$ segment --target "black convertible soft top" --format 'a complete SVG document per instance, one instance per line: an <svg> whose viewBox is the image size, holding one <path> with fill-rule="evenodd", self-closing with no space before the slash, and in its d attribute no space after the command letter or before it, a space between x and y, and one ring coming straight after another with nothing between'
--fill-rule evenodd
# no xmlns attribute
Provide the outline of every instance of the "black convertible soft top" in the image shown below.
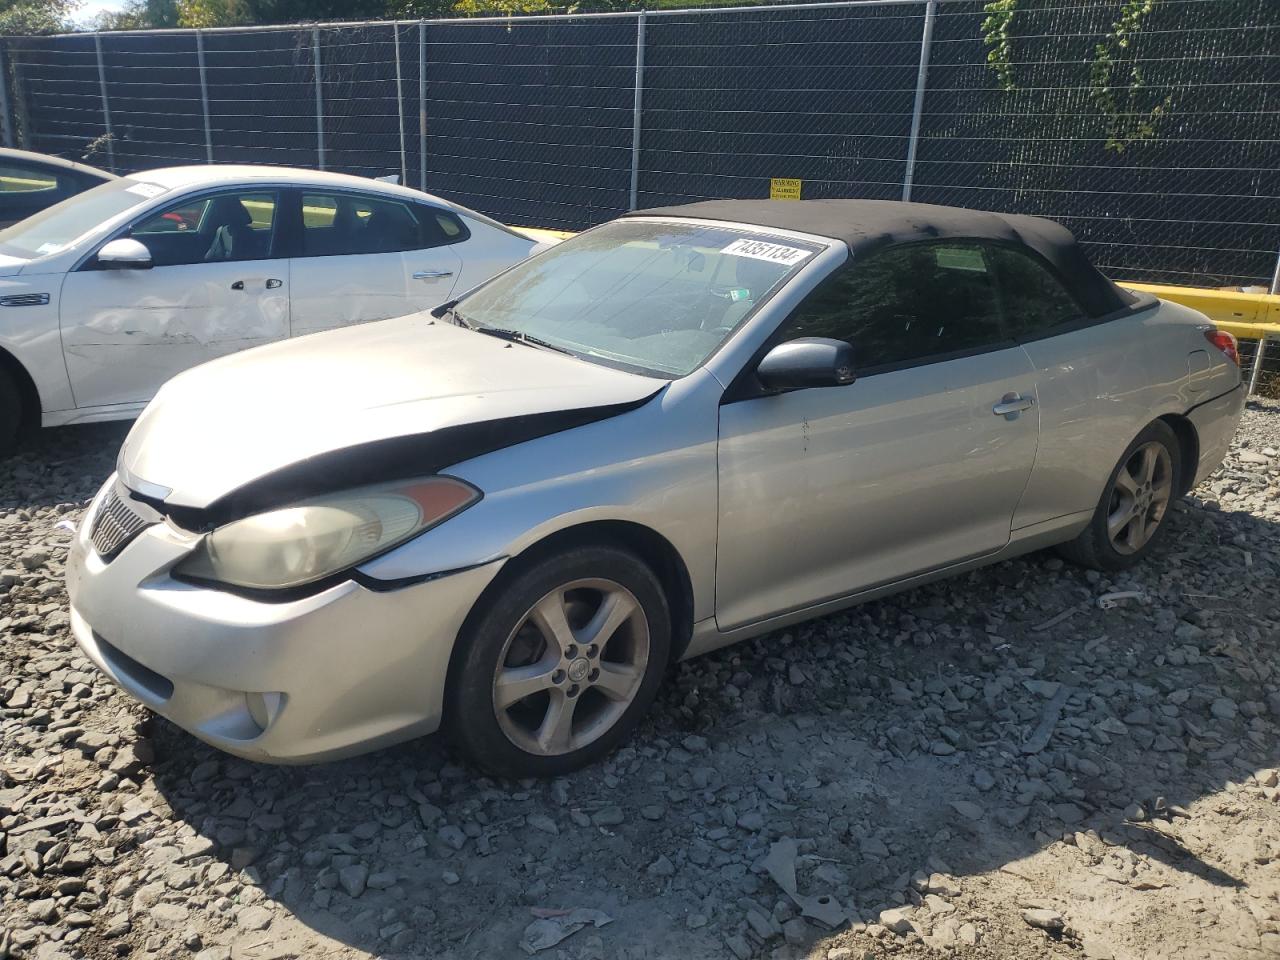
<svg viewBox="0 0 1280 960"><path fill-rule="evenodd" d="M863 256L882 247L922 241L970 239L1023 244L1048 262L1091 317L1098 317L1131 307L1139 299L1115 285L1091 264L1068 229L1048 219L910 202L860 199L831 199L800 201L750 200L717 200L635 211L626 216L685 217L744 223L817 235L845 242L854 256Z"/></svg>

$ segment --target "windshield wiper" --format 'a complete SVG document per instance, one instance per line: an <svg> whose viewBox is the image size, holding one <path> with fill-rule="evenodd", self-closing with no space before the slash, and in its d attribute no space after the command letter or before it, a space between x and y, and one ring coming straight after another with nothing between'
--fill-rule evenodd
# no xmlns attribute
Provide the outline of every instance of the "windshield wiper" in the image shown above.
<svg viewBox="0 0 1280 960"><path fill-rule="evenodd" d="M460 316L459 319L463 325L476 332L491 336L511 342L516 342L535 347L547 349L567 355L574 356L574 352L523 332L509 329L467 324ZM454 316L458 317L455 311Z"/></svg>
<svg viewBox="0 0 1280 960"><path fill-rule="evenodd" d="M472 325L460 314L456 310L457 301L452 301L441 305L430 311L430 315L438 319L446 319L451 322L466 329L473 329Z"/></svg>

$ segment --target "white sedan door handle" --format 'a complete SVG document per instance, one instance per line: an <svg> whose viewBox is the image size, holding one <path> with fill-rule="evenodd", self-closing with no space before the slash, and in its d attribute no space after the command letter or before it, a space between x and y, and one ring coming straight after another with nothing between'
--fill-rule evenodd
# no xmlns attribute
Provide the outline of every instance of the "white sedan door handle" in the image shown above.
<svg viewBox="0 0 1280 960"><path fill-rule="evenodd" d="M1001 401L993 406L992 411L994 415L1003 416L1007 420L1015 420L1020 413L1034 406L1035 402L1034 398L1028 397L1022 397L1016 393L1007 393L1002 397Z"/></svg>
<svg viewBox="0 0 1280 960"><path fill-rule="evenodd" d="M418 280L429 280L449 277L453 275L453 271L420 271L412 274L413 279Z"/></svg>

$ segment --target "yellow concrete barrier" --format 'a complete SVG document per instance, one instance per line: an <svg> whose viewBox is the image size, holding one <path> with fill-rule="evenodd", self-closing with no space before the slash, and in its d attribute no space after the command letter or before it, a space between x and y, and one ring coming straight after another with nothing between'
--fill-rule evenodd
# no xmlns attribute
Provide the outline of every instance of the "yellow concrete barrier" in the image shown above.
<svg viewBox="0 0 1280 960"><path fill-rule="evenodd" d="M1162 299L1180 303L1204 313L1221 328L1240 338L1255 339L1280 335L1280 294L1245 293L1233 290L1222 290L1124 282L1122 286L1137 291L1149 293Z"/></svg>

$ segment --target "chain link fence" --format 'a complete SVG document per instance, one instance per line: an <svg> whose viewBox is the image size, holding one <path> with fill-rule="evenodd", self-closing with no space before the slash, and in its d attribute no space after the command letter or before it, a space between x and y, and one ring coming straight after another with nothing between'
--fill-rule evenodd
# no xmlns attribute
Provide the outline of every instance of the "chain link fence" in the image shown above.
<svg viewBox="0 0 1280 960"><path fill-rule="evenodd" d="M514 224L580 229L632 209L708 198L769 196L775 177L807 199L834 197L898 198L1048 216L1064 222L1086 243L1094 260L1116 279L1217 286L1271 286L1280 253L1280 8L1274 0L1156 0L1145 13L1134 2L1077 0L862 0L857 2L619 14L100 34L3 40L4 118L7 142L128 172L181 163L262 163L317 167L368 176L392 176Z"/></svg>

